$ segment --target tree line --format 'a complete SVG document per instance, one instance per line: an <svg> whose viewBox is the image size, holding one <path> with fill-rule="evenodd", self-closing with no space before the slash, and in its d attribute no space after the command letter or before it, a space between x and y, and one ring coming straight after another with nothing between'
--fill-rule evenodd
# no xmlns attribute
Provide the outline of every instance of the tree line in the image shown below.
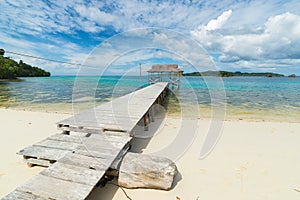
<svg viewBox="0 0 300 200"><path fill-rule="evenodd" d="M285 75L276 73L268 72L254 72L250 73L246 72L242 72L236 71L238 72L219 71L205 71L200 73L200 72L185 73L182 75L187 76L213 76L224 77L241 76L258 76L275 77L282 77Z"/></svg>
<svg viewBox="0 0 300 200"><path fill-rule="evenodd" d="M48 76L52 75L48 72L44 70L39 68L25 63L21 60L18 62L8 57L4 57L5 51L2 49L0 49L0 79L15 79L18 77L33 77Z"/></svg>

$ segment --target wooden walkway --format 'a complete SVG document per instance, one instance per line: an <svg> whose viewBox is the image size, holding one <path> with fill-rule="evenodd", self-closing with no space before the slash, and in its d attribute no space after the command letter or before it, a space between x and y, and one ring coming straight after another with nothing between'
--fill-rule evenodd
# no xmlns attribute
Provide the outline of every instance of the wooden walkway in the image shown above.
<svg viewBox="0 0 300 200"><path fill-rule="evenodd" d="M50 166L44 170L3 198L4 200L13 199L51 199L74 200L85 199L104 175L109 168L116 168L123 156L128 150L132 137L130 136L132 129L136 126L139 121L143 120L145 127L147 128L152 114L151 107L154 103L160 103L166 93L168 83L157 83L124 96L117 98L110 102L101 105L93 109L78 114L72 117L58 123L58 127L63 130L63 134L55 134L33 145L20 150L18 154L23 155L29 165L33 165Z"/></svg>
<svg viewBox="0 0 300 200"><path fill-rule="evenodd" d="M112 101L103 104L95 108L78 114L70 118L64 120L58 123L58 127L66 131L78 131L83 132L94 133L100 131L114 131L125 132L130 133L132 130L141 119L145 119L145 126L149 125L147 121L148 119L153 114L151 107L154 103L161 103L165 95L168 82L160 82L118 98L117 98Z"/></svg>

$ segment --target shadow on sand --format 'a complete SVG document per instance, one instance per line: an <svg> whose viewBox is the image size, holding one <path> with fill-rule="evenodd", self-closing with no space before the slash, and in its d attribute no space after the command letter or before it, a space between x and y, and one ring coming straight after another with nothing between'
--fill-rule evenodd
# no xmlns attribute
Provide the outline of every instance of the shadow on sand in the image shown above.
<svg viewBox="0 0 300 200"><path fill-rule="evenodd" d="M133 130L133 139L132 139L130 152L138 153L142 153L145 148L147 147L153 136L154 136L159 133L164 126L166 119L166 112L162 111L158 112L157 111L154 118L154 122L151 122L148 131L145 131L144 128L143 123L139 122L135 128ZM106 184L103 188L99 187L95 187L88 197L87 200L94 200L113 199L113 198L116 194L117 190L119 189L117 185L117 178L114 178L114 179ZM179 171L175 178L172 187L172 189L183 179ZM127 189L125 189L128 194L130 195L131 190ZM125 193L124 195L124 199L126 199Z"/></svg>

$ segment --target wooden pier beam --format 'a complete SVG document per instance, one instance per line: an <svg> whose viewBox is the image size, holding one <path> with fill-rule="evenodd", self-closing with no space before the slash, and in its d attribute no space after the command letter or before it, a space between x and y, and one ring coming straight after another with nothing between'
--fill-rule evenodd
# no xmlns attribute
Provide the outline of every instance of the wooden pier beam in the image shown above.
<svg viewBox="0 0 300 200"><path fill-rule="evenodd" d="M149 111L147 111L143 118L144 122L144 126L145 126L144 130L147 131L149 130Z"/></svg>

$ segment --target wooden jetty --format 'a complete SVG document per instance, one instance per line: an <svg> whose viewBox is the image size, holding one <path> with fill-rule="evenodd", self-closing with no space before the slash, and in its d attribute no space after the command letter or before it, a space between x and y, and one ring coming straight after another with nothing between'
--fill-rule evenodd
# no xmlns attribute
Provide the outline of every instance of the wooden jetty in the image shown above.
<svg viewBox="0 0 300 200"><path fill-rule="evenodd" d="M115 99L112 101L103 104L95 108L78 114L72 117L62 121L58 123L58 127L66 132L70 131L74 131L90 133L96 133L100 131L106 132L104 131L126 132L130 134L132 130L141 119L144 119L144 124L147 130L149 120L153 114L152 105L156 103L160 103L162 102L167 91L166 89L168 84L167 82L159 82L137 91Z"/></svg>
<svg viewBox="0 0 300 200"><path fill-rule="evenodd" d="M53 135L33 145L20 150L18 154L23 155L29 166L36 165L44 166L48 167L6 196L2 199L8 200L13 199L33 199L44 200L46 199L77 200L85 199L96 185L104 176L109 169L117 169L122 158L129 149L132 138L132 130L139 122L143 122L147 131L151 118L153 121L153 105L162 102L166 94L168 83L164 82L160 82L118 98L87 111L75 115L58 123L58 128L62 130L62 133Z"/></svg>
<svg viewBox="0 0 300 200"><path fill-rule="evenodd" d="M156 64L151 66L153 67L152 68L146 71L148 72L148 83L151 84L164 81L169 82L170 86L171 84L172 89L179 89L180 85L180 77L182 76L183 72L184 71L179 68L178 69L178 64Z"/></svg>

